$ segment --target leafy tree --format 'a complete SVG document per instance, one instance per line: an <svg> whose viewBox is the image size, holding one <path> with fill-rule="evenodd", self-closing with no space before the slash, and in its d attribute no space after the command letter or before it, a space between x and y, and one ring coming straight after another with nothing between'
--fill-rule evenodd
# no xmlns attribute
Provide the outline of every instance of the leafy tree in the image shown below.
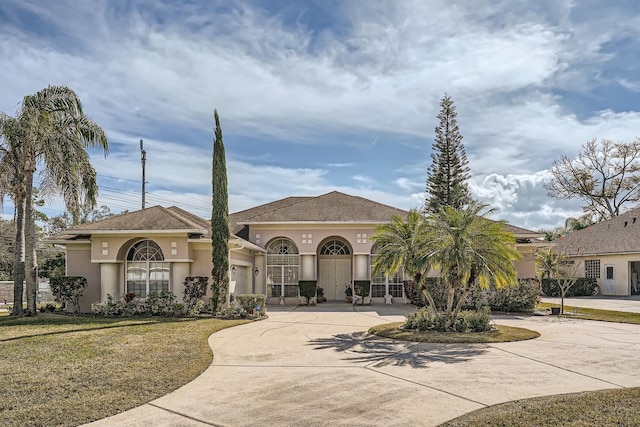
<svg viewBox="0 0 640 427"><path fill-rule="evenodd" d="M584 144L577 157L562 156L559 160L554 161L550 170L553 179L546 184L547 191L549 196L557 199L581 199L586 203L583 207L585 214L590 218L594 216L601 220L609 219L622 213L624 205L632 204L640 200L640 138L631 143L615 142L605 139L600 144L594 139Z"/></svg>
<svg viewBox="0 0 640 427"><path fill-rule="evenodd" d="M212 171L212 215L211 219L212 241L212 314L216 313L226 301L229 287L229 255L228 244L230 237L228 205L228 195L226 161L222 132L217 111L214 109L215 129L215 138L213 148Z"/></svg>
<svg viewBox="0 0 640 427"><path fill-rule="evenodd" d="M560 290L561 302L561 313L564 314L564 299L568 291L574 286L585 267L584 258L585 254L592 253L592 249L594 242L589 229L581 231L564 236L559 239L554 247L550 248L544 256L553 261L546 261L551 267L547 268L549 278L556 279ZM536 258L536 263L538 267L538 258Z"/></svg>
<svg viewBox="0 0 640 427"><path fill-rule="evenodd" d="M464 147L457 123L455 107L451 98L446 95L440 101L441 110L438 115L439 124L435 129L436 136L431 155L432 162L428 169L428 175L426 185L427 199L425 203L425 212L437 213L442 206L449 206L458 209L469 203L472 199L468 188L467 181L470 177L470 170Z"/></svg>
<svg viewBox="0 0 640 427"><path fill-rule="evenodd" d="M484 216L490 214L492 210L484 211L486 205L472 202L460 210L445 206L436 213L428 215L423 222L417 212L411 211L405 221L398 217L393 217L391 223L378 227L372 239L379 247L374 265L374 275L383 272L394 273L402 263L406 271L420 284L431 268L438 270L440 277L439 284L445 288L446 304L443 310L444 322L444 330L453 331L460 311L471 290L478 286L485 289L491 284L498 288L517 283L517 274L514 263L520 256L515 247L515 237L504 229L504 222L487 220ZM427 289L423 289L423 294L434 311L439 310Z"/></svg>
<svg viewBox="0 0 640 427"><path fill-rule="evenodd" d="M570 217L566 219L564 227L567 234L573 231L577 231L585 228L594 223L592 219L593 218L591 214L586 214L576 218Z"/></svg>
<svg viewBox="0 0 640 427"><path fill-rule="evenodd" d="M43 260L40 267L38 271L38 276L43 278L47 278L60 277L65 275L66 271L66 260L64 252L60 251L57 251L50 256L41 257L43 256L38 255L39 259Z"/></svg>
<svg viewBox="0 0 640 427"><path fill-rule="evenodd" d="M14 314L22 314L22 277L26 277L27 293L27 311L36 315L35 298L37 292L36 277L37 266L36 257L36 231L33 201L34 178L36 171L40 166L39 193L46 199L56 194L60 194L73 217L77 219L82 209L91 209L95 206L97 193L96 173L90 162L87 147L99 147L107 154L108 148L106 134L97 124L84 115L80 99L72 90L64 86L49 86L35 94L26 96L16 116L0 115L0 133L4 147L3 157L0 161L0 171L10 171L10 178L5 180L0 188L0 195L10 194L16 208L16 262L14 285Z"/></svg>
<svg viewBox="0 0 640 427"><path fill-rule="evenodd" d="M66 211L59 215L44 219L45 223L44 225L46 234L49 236L54 236L60 234L76 225L81 224L89 223L109 218L115 215L111 211L109 207L105 205L101 205L100 207L92 210L81 209L81 210L74 224L74 219L70 213ZM126 210L120 213L128 213Z"/></svg>

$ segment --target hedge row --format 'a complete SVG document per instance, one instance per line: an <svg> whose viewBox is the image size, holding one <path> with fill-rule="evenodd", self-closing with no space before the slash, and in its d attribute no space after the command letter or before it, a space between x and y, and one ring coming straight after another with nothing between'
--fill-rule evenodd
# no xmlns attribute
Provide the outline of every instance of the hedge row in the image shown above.
<svg viewBox="0 0 640 427"><path fill-rule="evenodd" d="M566 297L581 296L588 296L593 295L597 292L598 288L597 282L595 278L578 278L575 283L567 291L565 295ZM557 297L561 296L561 291L558 283L558 279L552 279L546 278L542 280L542 293L547 296L552 297Z"/></svg>
<svg viewBox="0 0 640 427"><path fill-rule="evenodd" d="M534 310L537 302L539 290L538 282L534 279L518 279L518 283L513 285L497 289L493 286L486 290L483 290L477 287L471 292L463 305L463 309L477 309L483 307L489 307L492 311L511 312L530 312ZM443 310L446 306L446 300L445 287L441 286L438 278L427 278L423 286L427 289L433 298L437 310ZM420 292L416 289L414 281L404 281L405 294L414 305L421 307L426 305L426 302L421 299Z"/></svg>

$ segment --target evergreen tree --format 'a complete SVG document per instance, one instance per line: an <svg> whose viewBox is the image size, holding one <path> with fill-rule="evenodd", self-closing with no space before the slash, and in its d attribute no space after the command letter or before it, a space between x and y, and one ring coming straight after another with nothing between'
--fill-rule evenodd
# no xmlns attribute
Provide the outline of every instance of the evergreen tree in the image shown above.
<svg viewBox="0 0 640 427"><path fill-rule="evenodd" d="M439 124L435 129L436 135L431 154L432 162L428 169L428 175L426 185L427 196L425 206L425 212L437 213L443 206L449 206L458 210L472 201L466 181L470 178L470 170L464 147L457 123L455 107L451 98L445 94L440 103L441 109L438 115Z"/></svg>
<svg viewBox="0 0 640 427"><path fill-rule="evenodd" d="M222 133L217 110L214 110L215 126L215 139L213 149L212 172L212 214L211 221L212 243L212 314L216 313L226 301L229 285L229 257L228 242L230 238L228 203L228 195L226 161Z"/></svg>

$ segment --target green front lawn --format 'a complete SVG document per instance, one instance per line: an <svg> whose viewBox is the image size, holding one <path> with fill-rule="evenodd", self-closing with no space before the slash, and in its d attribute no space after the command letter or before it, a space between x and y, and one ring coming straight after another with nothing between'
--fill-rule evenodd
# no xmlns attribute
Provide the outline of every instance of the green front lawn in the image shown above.
<svg viewBox="0 0 640 427"><path fill-rule="evenodd" d="M570 317L575 317L587 320L591 320L613 322L621 323L640 324L640 313L625 312L608 310L604 310L589 308L576 307L565 305L564 308L564 315ZM559 304L541 303L536 307L540 310L549 309L552 307L559 307Z"/></svg>
<svg viewBox="0 0 640 427"><path fill-rule="evenodd" d="M510 402L486 408L467 414L443 424L446 427L487 426L520 427L531 426L541 427L550 426L640 426L640 388L617 389L547 396Z"/></svg>
<svg viewBox="0 0 640 427"><path fill-rule="evenodd" d="M541 335L537 332L522 328L500 325L495 325L496 331L475 333L437 332L432 331L424 332L402 330L398 328L403 325L403 322L392 323L379 325L369 328L369 333L383 337L399 340L420 342L437 343L491 343L521 341L536 338Z"/></svg>
<svg viewBox="0 0 640 427"><path fill-rule="evenodd" d="M206 338L215 331L247 322L211 319L163 318L144 318L116 319L76 317L48 313L29 318L0 317L0 422L3 426L50 425L74 426L121 412L162 396L194 379L208 367L212 359L212 353Z"/></svg>

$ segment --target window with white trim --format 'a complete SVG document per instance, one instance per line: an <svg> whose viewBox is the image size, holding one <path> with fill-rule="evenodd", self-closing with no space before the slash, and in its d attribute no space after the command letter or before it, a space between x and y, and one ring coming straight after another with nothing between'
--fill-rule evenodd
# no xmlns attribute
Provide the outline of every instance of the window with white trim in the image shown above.
<svg viewBox="0 0 640 427"><path fill-rule="evenodd" d="M346 243L340 240L334 240L330 240L324 243L320 250L320 255L350 255L350 250Z"/></svg>
<svg viewBox="0 0 640 427"><path fill-rule="evenodd" d="M270 289L268 292L270 297L278 297L282 296L289 297L297 297L299 292L298 284L299 258L299 252L297 247L291 240L284 238L278 238L267 245L267 284Z"/></svg>
<svg viewBox="0 0 640 427"><path fill-rule="evenodd" d="M599 279L601 274L600 271L600 261L601 260L598 259L594 260L585 260L585 278L592 278Z"/></svg>
<svg viewBox="0 0 640 427"><path fill-rule="evenodd" d="M150 240L143 240L133 245L127 254L126 265L126 293L133 293L140 298L146 298L150 292L156 292L169 291L169 274L170 270L168 262L164 262L164 257L161 248L154 242Z"/></svg>
<svg viewBox="0 0 640 427"><path fill-rule="evenodd" d="M376 256L374 252L370 258L371 262L370 265L371 277L372 297L384 297L387 293L395 297L401 298L403 295L404 283L403 285L404 275L402 266L395 273L388 275L383 272L377 276L373 276L374 264ZM375 252L375 247L373 251Z"/></svg>

